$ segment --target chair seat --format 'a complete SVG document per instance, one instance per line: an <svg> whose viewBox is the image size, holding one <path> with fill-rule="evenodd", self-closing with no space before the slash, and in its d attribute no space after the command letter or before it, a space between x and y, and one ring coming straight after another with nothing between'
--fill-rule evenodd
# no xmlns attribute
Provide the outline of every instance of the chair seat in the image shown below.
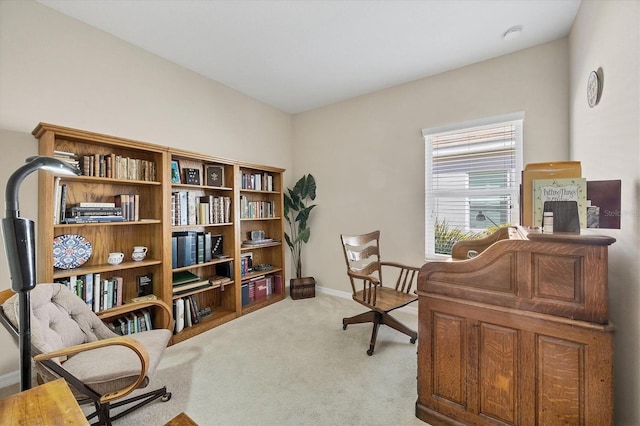
<svg viewBox="0 0 640 426"><path fill-rule="evenodd" d="M137 379L141 367L139 358L130 350L121 346L110 346L79 353L64 362L64 368L83 382L99 393L106 394L130 385ZM139 341L147 350L149 361L146 379L142 386L146 386L149 377L153 375L161 359L167 344L171 336L171 331L164 329L156 329L126 336Z"/></svg>
<svg viewBox="0 0 640 426"><path fill-rule="evenodd" d="M353 296L354 300L372 309L382 312L387 312L407 305L419 299L417 295L404 293L396 291L396 290L384 287L377 287L377 296L376 305L372 306L368 303L364 301L363 295L364 291L358 291Z"/></svg>

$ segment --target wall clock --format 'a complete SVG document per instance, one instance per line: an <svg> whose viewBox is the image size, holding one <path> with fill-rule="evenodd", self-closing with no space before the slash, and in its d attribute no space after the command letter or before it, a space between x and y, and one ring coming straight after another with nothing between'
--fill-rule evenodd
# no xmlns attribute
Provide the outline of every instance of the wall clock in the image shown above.
<svg viewBox="0 0 640 426"><path fill-rule="evenodd" d="M592 70L588 77L587 88L587 97L588 105L593 108L599 101L600 95L600 80L597 72Z"/></svg>

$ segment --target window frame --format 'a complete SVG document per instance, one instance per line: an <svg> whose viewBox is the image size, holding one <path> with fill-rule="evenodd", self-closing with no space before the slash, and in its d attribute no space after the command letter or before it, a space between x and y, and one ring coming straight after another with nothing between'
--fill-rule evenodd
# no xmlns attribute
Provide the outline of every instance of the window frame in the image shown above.
<svg viewBox="0 0 640 426"><path fill-rule="evenodd" d="M433 188L433 143L433 137L448 134L460 133L508 124L514 125L515 133L515 166L513 186L505 188L473 189L467 185L466 189L455 190L455 196L497 196L510 196L511 202L511 218L510 223L518 225L520 217L520 201L521 173L523 166L523 142L524 112L517 112L501 115L436 127L423 129L422 132L425 144L425 255L425 260L444 260L450 258L450 255L435 253L435 229L436 221L435 212L431 206L436 206L435 198L444 191L436 192Z"/></svg>

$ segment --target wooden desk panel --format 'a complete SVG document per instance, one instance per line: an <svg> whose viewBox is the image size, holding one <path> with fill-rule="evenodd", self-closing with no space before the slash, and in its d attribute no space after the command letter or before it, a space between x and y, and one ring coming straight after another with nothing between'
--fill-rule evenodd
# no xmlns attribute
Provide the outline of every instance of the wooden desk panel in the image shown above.
<svg viewBox="0 0 640 426"><path fill-rule="evenodd" d="M59 379L16 394L0 401L0 425L17 425L42 426L55 424L76 425L90 425L64 379Z"/></svg>

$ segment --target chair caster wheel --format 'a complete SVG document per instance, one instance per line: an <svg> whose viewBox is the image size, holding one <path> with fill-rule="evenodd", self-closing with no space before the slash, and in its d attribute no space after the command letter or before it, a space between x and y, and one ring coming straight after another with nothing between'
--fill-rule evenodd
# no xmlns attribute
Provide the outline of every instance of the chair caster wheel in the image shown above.
<svg viewBox="0 0 640 426"><path fill-rule="evenodd" d="M166 402L170 400L172 396L172 394L171 392L167 392L161 397L161 401L164 402Z"/></svg>
<svg viewBox="0 0 640 426"><path fill-rule="evenodd" d="M415 344L415 343L417 339L415 338L411 338L410 341L411 344Z"/></svg>
<svg viewBox="0 0 640 426"><path fill-rule="evenodd" d="M367 349L367 354L368 356L372 356L374 352L373 350L369 349L368 351Z"/></svg>

